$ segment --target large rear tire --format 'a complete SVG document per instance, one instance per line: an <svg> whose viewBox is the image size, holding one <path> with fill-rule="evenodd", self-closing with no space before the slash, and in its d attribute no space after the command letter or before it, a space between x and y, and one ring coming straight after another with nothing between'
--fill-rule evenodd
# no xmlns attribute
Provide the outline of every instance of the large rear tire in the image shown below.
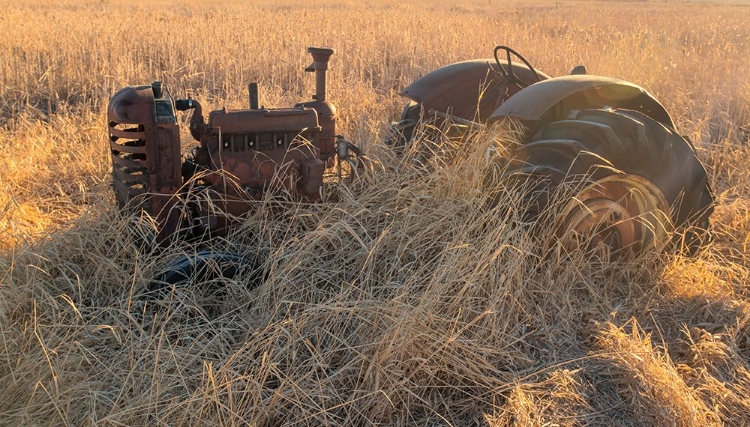
<svg viewBox="0 0 750 427"><path fill-rule="evenodd" d="M567 250L581 249L609 257L664 247L671 243L693 253L708 241L709 217L713 209L713 197L704 167L699 161L691 144L672 130L639 112L628 110L593 109L574 112L568 119L550 123L543 128L527 143L519 146L502 166L503 172L492 175L489 185L521 187L526 219L554 230L553 240Z"/></svg>

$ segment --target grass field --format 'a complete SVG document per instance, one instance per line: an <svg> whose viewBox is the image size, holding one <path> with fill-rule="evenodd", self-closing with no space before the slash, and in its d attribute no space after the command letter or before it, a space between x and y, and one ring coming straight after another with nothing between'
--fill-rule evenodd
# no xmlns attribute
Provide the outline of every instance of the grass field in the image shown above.
<svg viewBox="0 0 750 427"><path fill-rule="evenodd" d="M750 425L750 25L750 5L735 3L425 1L292 1L273 5L259 1L0 1L0 364L0 425L454 425L458 426L627 425ZM650 90L674 117L679 132L690 137L707 169L718 202L711 223L714 241L695 257L651 253L627 263L597 265L577 256L544 255L524 230L508 226L517 209L485 209L480 174L490 136L481 134L430 171L402 162L380 144L388 122L396 118L404 102L397 91L426 72L460 60L490 57L496 44L510 45L549 75L562 75L581 62L593 73L629 80ZM172 259L197 249L182 243L155 254L140 250L130 219L119 217L112 194L105 111L110 96L120 87L163 79L177 96L193 95L208 109L245 106L247 82L259 81L264 106L288 106L310 97L315 81L301 70L309 63L306 46L337 47L329 75L328 94L339 109L338 130L360 145L387 171L341 190L337 204L300 205L281 215L263 205L231 236L211 242L210 248L260 256L265 281L250 275L175 291L167 300L147 301L142 296L151 278Z"/></svg>

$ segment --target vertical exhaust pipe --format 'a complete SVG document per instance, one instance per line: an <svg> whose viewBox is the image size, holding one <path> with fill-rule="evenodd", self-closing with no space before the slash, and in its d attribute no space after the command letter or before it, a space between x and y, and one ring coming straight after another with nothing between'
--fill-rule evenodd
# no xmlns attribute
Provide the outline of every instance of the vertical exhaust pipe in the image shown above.
<svg viewBox="0 0 750 427"><path fill-rule="evenodd" d="M305 69L306 72L315 72L316 76L316 92L312 99L322 102L326 102L326 72L328 68L328 64L331 55L335 54L335 49L329 48L322 48L308 47L308 51L312 56L314 62Z"/></svg>
<svg viewBox="0 0 750 427"><path fill-rule="evenodd" d="M335 148L336 140L336 107L330 102L326 100L326 74L330 57L335 53L335 49L329 48L324 48L308 47L307 51L313 56L313 63L304 69L307 72L315 72L316 82L316 93L312 96L313 100L297 104L296 107L314 108L318 114L319 124L321 129L318 141L314 143L320 151L320 159L326 162L329 162L328 167L333 166L333 159L336 154Z"/></svg>

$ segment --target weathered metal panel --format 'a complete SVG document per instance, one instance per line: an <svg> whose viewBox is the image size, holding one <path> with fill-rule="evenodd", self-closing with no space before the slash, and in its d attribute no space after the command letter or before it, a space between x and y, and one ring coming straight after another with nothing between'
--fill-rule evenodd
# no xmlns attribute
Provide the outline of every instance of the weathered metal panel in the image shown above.
<svg viewBox="0 0 750 427"><path fill-rule="evenodd" d="M656 98L643 88L635 84L613 78L589 75L570 75L545 80L532 85L510 98L496 109L488 121L493 121L508 117L518 119L525 122L549 122L563 119L573 110L607 107L629 109L640 111L657 121L669 127L674 128L673 120Z"/></svg>
<svg viewBox="0 0 750 427"><path fill-rule="evenodd" d="M400 94L422 104L425 111L434 110L451 114L464 119L481 122L486 120L504 100L521 90L517 86L507 83L505 77L500 74L498 66L494 59L479 59L456 63L438 69L427 74L402 90ZM516 76L526 82L531 83L536 81L535 75L529 68L522 64L513 62L513 70ZM538 72L542 79L550 78L546 74ZM507 64L503 64L503 69L507 70Z"/></svg>

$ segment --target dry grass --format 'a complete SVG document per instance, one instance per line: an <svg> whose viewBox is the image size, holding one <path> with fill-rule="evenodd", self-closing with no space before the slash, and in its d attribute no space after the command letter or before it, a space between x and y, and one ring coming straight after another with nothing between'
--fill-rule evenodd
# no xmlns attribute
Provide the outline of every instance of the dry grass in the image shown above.
<svg viewBox="0 0 750 427"><path fill-rule="evenodd" d="M0 377L0 425L746 425L750 423L750 171L746 164L750 154L750 28L750 7L738 5L590 2L575 3L419 2L255 3L68 1L2 2L0 53ZM510 144L512 133L502 129L474 136L447 155L434 156L425 168L398 158L379 144L385 123L400 111L399 89L427 71L458 60L489 56L495 44L512 45L545 72L559 76L581 61L593 72L634 81L653 91L696 144L710 174L719 202L712 222L716 239L700 256L652 255L622 265L591 264L579 256L544 255L523 229L511 226L519 208L508 194L509 205L488 211L480 188L485 148L494 139ZM340 130L379 160L381 172L339 191L340 203L290 207L285 215L275 214L263 203L234 235L209 244L215 250L229 249L262 259L263 281L253 274L182 289L154 301L142 297L151 278L173 258L198 249L179 244L159 254L140 250L129 219L118 218L111 192L103 110L116 87L162 79L179 95L192 94L210 108L244 105L246 83L259 80L263 105L284 106L309 97L314 83L300 71L308 63L305 46L335 46L328 92L340 110Z"/></svg>

